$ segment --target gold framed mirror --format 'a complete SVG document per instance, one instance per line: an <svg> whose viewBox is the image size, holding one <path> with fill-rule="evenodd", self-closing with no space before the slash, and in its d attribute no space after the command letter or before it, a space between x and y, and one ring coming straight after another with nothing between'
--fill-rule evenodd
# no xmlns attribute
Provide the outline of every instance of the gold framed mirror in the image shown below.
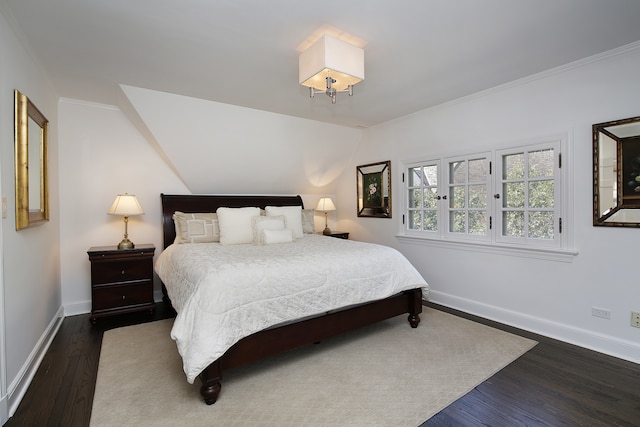
<svg viewBox="0 0 640 427"><path fill-rule="evenodd" d="M14 114L15 146L15 180L16 214L16 231L49 220L48 191L48 120L29 99L28 97L15 89L14 95L15 110Z"/></svg>
<svg viewBox="0 0 640 427"><path fill-rule="evenodd" d="M357 217L366 217L391 218L391 208L392 204L391 193L391 162L388 161L357 166L356 170L357 176L357 194L358 200Z"/></svg>
<svg viewBox="0 0 640 427"><path fill-rule="evenodd" d="M640 227L640 116L620 120L602 123L593 125L593 226Z"/></svg>

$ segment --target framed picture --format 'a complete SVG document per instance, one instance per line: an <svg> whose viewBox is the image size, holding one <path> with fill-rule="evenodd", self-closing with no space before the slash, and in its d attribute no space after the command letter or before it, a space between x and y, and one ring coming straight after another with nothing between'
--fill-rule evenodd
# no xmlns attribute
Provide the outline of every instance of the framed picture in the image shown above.
<svg viewBox="0 0 640 427"><path fill-rule="evenodd" d="M357 176L357 195L358 199L357 214L360 217L368 217L391 218L391 162L388 161L357 166L356 170Z"/></svg>

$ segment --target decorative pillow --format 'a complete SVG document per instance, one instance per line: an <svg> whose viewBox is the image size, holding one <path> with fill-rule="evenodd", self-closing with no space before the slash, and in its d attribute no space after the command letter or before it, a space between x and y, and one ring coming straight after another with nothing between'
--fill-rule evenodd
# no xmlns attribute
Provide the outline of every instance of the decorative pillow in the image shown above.
<svg viewBox="0 0 640 427"><path fill-rule="evenodd" d="M316 230L315 231L314 209L302 209L302 226L304 234L315 234Z"/></svg>
<svg viewBox="0 0 640 427"><path fill-rule="evenodd" d="M269 216L271 217L264 216L252 217L253 231L253 244L261 245L264 244L264 237L263 230L284 230L286 227L286 218L282 215L277 216Z"/></svg>
<svg viewBox="0 0 640 427"><path fill-rule="evenodd" d="M260 208L254 207L230 208L222 207L217 209L220 232L220 244L243 244L252 243L253 239L253 235L252 218L260 216Z"/></svg>
<svg viewBox="0 0 640 427"><path fill-rule="evenodd" d="M262 231L264 238L264 244L289 243L294 241L293 231L290 229L275 230L265 229Z"/></svg>
<svg viewBox="0 0 640 427"><path fill-rule="evenodd" d="M301 206L282 206L278 207L272 206L268 206L265 208L267 216L271 216L284 215L286 218L286 228L292 230L294 238L302 238L304 234L302 226L302 210Z"/></svg>
<svg viewBox="0 0 640 427"><path fill-rule="evenodd" d="M219 242L220 238L220 234L217 213L184 213L176 210L173 215L176 233L176 237L174 243L180 244L185 243L196 243Z"/></svg>

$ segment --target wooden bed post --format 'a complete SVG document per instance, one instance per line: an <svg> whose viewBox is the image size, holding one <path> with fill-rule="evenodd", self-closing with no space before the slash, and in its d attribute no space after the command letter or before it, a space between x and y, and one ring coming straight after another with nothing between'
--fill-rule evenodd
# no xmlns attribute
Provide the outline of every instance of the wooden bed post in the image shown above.
<svg viewBox="0 0 640 427"><path fill-rule="evenodd" d="M408 311L409 313L408 320L412 328L417 328L421 320L419 315L422 311L422 294L421 289L414 289L410 294Z"/></svg>
<svg viewBox="0 0 640 427"><path fill-rule="evenodd" d="M215 403L219 395L221 390L222 371L219 359L211 364L201 372L199 376L202 384L200 389L200 393L204 399L204 400L207 405L211 405Z"/></svg>

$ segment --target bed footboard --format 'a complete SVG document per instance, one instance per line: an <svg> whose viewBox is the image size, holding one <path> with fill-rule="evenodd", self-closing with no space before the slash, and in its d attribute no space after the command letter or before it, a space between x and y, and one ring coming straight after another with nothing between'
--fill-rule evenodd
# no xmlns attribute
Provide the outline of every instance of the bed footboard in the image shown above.
<svg viewBox="0 0 640 427"><path fill-rule="evenodd" d="M336 335L406 313L411 327L416 328L420 322L420 314L422 310L422 290L418 288L403 292L383 300L375 301L275 328L265 330L244 338L234 345L220 358L207 367L200 375L201 385L200 391L205 403L211 405L216 401L220 393L223 371L231 368L240 366L293 349L321 341Z"/></svg>

